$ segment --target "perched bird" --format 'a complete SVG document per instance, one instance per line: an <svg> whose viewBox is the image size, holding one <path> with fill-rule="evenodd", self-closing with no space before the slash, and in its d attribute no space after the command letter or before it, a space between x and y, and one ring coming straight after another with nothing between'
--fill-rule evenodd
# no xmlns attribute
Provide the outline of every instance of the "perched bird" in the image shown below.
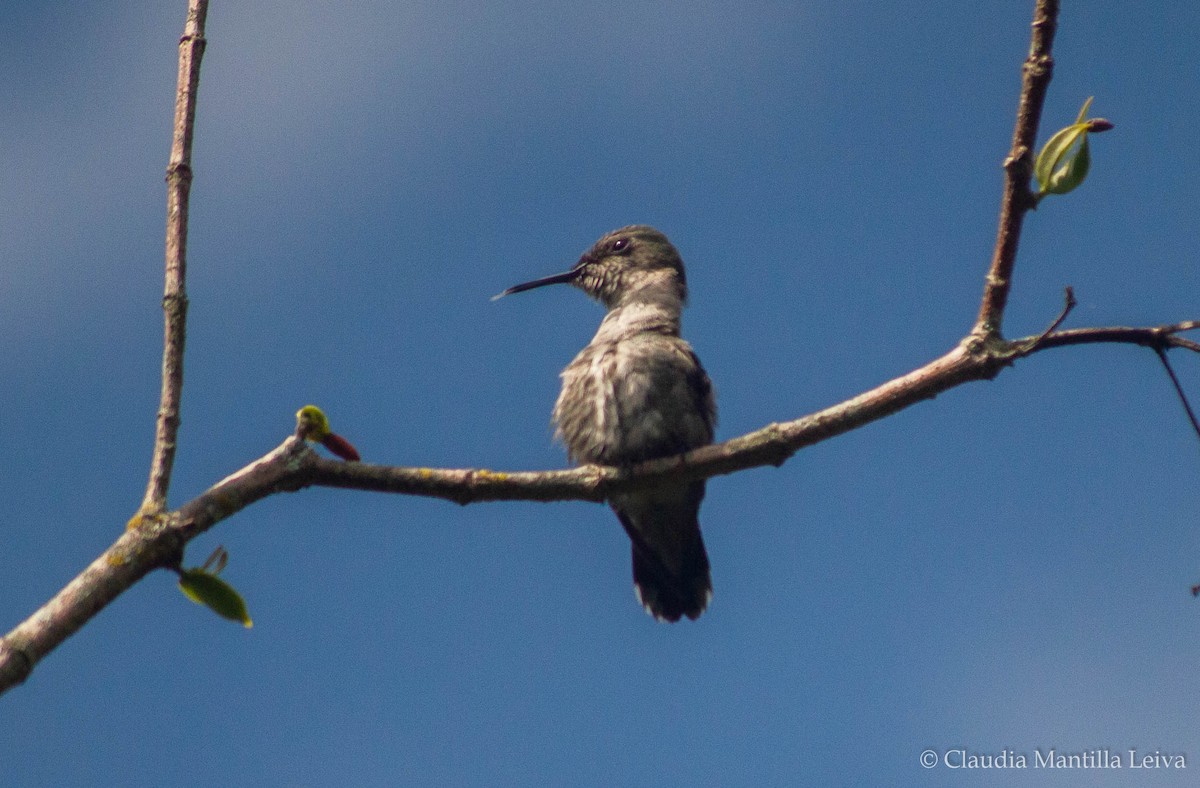
<svg viewBox="0 0 1200 788"><path fill-rule="evenodd" d="M552 417L571 460L619 467L680 453L712 443L717 413L711 383L690 345L680 337L680 316L687 297L685 269L677 251L664 234L649 226L633 225L610 232L595 243L569 271L511 287L496 298L556 283L571 283L602 303L608 311L593 339L561 373L562 387ZM698 521L698 511L706 490L704 480L664 484L650 490L615 495L608 501L631 540L634 588L641 605L658 620L676 622L683 616L696 620L713 596L709 565Z"/></svg>

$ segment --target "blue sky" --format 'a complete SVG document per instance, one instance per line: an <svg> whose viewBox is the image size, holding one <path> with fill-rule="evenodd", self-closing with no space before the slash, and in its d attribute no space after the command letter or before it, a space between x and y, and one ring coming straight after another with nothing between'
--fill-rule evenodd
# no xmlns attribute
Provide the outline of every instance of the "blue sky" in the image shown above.
<svg viewBox="0 0 1200 788"><path fill-rule="evenodd" d="M1051 351L771 467L713 480L702 513L717 595L699 622L659 625L640 611L631 593L627 539L607 508L584 503L471 505L326 490L271 497L192 544L191 565L222 543L257 624L247 632L186 601L165 572L148 577L37 667L29 682L1 698L0 782L21 786L520 784L637 785L1004 785L1014 773L921 768L921 751L1186 753L1187 773L1153 773L1155 785L1190 785L1199 766L1200 605L1187 591L1200 577L1200 449L1152 352L1121 345ZM605 231L634 222L658 225L683 253L693 297L683 326L717 386L721 440L829 405L937 357L970 329L986 270L1028 31L1031 3L393 3L213 2L194 157L185 398L173 506L281 442L299 406L317 402L372 463L535 470L565 465L548 423L561 369L593 333L602 310L568 287L489 302L505 286L563 269ZM5 548L0 553L0 620L7 631L110 545L142 498L159 386L164 176L183 3L116 2L105 6L6 3L0 38L0 348ZM1080 302L1067 325L1146 324L1200 317L1197 241L1200 9L1154 0L1144 3L1065 3L1042 139L1072 120L1085 97L1118 128L1095 140L1093 173L1081 192L1046 202L1027 222L1006 328L1013 337L1042 330L1072 284ZM1029 785L1135 785L1139 773L1024 771ZM1176 354L1180 377L1200 401L1200 360Z"/></svg>

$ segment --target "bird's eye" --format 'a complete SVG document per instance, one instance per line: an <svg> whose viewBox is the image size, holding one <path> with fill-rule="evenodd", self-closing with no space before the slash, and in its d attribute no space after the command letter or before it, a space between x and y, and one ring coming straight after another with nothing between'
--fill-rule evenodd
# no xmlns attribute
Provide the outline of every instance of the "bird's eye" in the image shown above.
<svg viewBox="0 0 1200 788"><path fill-rule="evenodd" d="M629 238L618 238L611 243L610 248L612 252L620 253L628 249L629 245Z"/></svg>

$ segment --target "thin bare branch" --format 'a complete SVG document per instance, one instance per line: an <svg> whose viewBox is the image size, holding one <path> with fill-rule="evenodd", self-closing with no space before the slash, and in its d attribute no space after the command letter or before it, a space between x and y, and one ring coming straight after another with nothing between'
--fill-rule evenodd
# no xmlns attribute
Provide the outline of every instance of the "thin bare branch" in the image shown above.
<svg viewBox="0 0 1200 788"><path fill-rule="evenodd" d="M167 218L166 223L164 308L164 344L160 404L157 414L155 441L147 487L141 508L142 513L157 513L165 509L176 447L177 434L180 421L187 305L186 284L186 250L188 219L188 205L192 175L191 164L192 142L201 62L206 42L204 35L208 0L189 0L187 19L179 45L179 60L172 146L167 171Z"/></svg>
<svg viewBox="0 0 1200 788"><path fill-rule="evenodd" d="M1065 287L1064 305L1061 311L1046 329L1038 336L1022 344L1021 355L1025 355L1038 349L1055 330L1061 325L1077 305L1077 303L1072 286Z"/></svg>
<svg viewBox="0 0 1200 788"><path fill-rule="evenodd" d="M1184 332L1200 329L1200 321L1195 320L1154 327L1126 327L1122 326L1081 328L1056 331L1037 340L1036 350L1085 344L1106 343L1118 343L1133 344L1156 349L1180 348L1200 353L1200 343L1178 335ZM1021 344L1033 338L1014 340L1014 344Z"/></svg>
<svg viewBox="0 0 1200 788"><path fill-rule="evenodd" d="M1030 50L1023 66L1023 81L1010 153L1004 163L1006 175L997 236L980 309L973 332L982 337L999 337L1025 214L1035 203L1029 187L1032 170L1033 153L1047 90L1053 71L1052 47L1056 31L1059 8L1059 0L1038 0L1034 12Z"/></svg>
<svg viewBox="0 0 1200 788"><path fill-rule="evenodd" d="M1062 320L1058 320L1047 333L1029 340L1017 340L1014 344L1019 345L1028 342L1028 349L1022 355L1037 350L1084 344L1103 343L1127 343L1151 348L1156 352L1182 404L1193 430L1200 438L1200 423L1183 387L1168 358L1167 351L1174 347L1200 353L1200 343L1178 335L1183 332L1200 329L1200 321L1184 321L1176 324L1143 328L1135 327L1111 327L1074 329L1058 332L1052 331Z"/></svg>
<svg viewBox="0 0 1200 788"><path fill-rule="evenodd" d="M1165 369L1184 408L1187 416L1195 433L1200 437L1200 423L1178 378L1167 356L1166 350L1161 347L1154 348L1160 360Z"/></svg>

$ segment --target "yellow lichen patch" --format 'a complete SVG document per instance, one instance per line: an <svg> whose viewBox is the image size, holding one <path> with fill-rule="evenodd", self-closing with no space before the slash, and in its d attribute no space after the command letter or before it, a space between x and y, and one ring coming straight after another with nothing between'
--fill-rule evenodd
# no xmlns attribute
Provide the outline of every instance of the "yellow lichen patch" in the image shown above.
<svg viewBox="0 0 1200 788"><path fill-rule="evenodd" d="M160 512L152 510L148 510L144 507L126 522L126 530L130 531L145 526L152 526L160 522L164 519L164 515Z"/></svg>
<svg viewBox="0 0 1200 788"><path fill-rule="evenodd" d="M475 474L476 478L485 481L504 482L509 478L509 474L502 472L496 472L485 469L479 469Z"/></svg>
<svg viewBox="0 0 1200 788"><path fill-rule="evenodd" d="M419 477L423 479L431 479L434 475L434 471L429 468L419 468L416 472Z"/></svg>
<svg viewBox="0 0 1200 788"><path fill-rule="evenodd" d="M118 567L128 563L128 557L122 550L112 550L106 555L106 560L109 565L113 567Z"/></svg>

